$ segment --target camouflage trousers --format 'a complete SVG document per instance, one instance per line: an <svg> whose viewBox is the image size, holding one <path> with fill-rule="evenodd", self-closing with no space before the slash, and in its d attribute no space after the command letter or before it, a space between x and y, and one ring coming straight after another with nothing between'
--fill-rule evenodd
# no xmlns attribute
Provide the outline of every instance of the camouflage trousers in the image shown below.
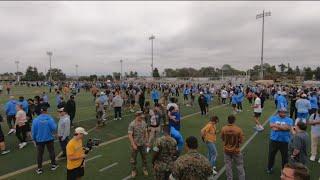
<svg viewBox="0 0 320 180"><path fill-rule="evenodd" d="M137 146L137 150L134 150L132 149L130 161L131 165L132 171L135 171L136 170L137 158L138 153L140 153L142 159L143 167L143 168L147 168L147 166L146 151L145 146Z"/></svg>
<svg viewBox="0 0 320 180"><path fill-rule="evenodd" d="M154 170L155 180L169 180L169 177L171 173L170 171L157 171L155 168Z"/></svg>

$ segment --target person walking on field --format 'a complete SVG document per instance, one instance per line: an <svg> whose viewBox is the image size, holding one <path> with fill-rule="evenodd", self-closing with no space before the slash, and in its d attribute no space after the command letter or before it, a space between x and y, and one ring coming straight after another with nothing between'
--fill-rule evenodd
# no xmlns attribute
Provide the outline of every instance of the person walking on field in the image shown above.
<svg viewBox="0 0 320 180"><path fill-rule="evenodd" d="M311 154L310 161L314 161L316 160L318 143L320 138L320 109L318 109L316 113L312 114L309 119L308 124L311 125ZM320 159L319 157L318 163L320 163Z"/></svg>
<svg viewBox="0 0 320 180"><path fill-rule="evenodd" d="M254 111L254 115L255 125L256 123L255 129L259 132L263 131L264 129L259 120L259 117L260 119L262 113L261 100L258 95L257 93L253 93L253 96L255 100L254 101L254 105L252 107Z"/></svg>
<svg viewBox="0 0 320 180"><path fill-rule="evenodd" d="M62 150L63 153L61 157L66 157L66 147L69 141L70 131L70 117L67 113L65 109L66 108L60 108L59 110L58 108L59 117L60 119L58 123L58 131L57 135L59 140L60 146Z"/></svg>
<svg viewBox="0 0 320 180"><path fill-rule="evenodd" d="M15 96L10 96L9 100L5 105L5 107L4 107L7 118L7 123L10 130L9 129L8 135L13 134L11 133L15 133L15 128L14 130L13 126L15 123L16 108L17 102L14 97Z"/></svg>
<svg viewBox="0 0 320 180"><path fill-rule="evenodd" d="M136 177L137 174L137 170L136 166L137 162L137 156L139 152L142 158L143 172L144 176L148 176L147 166L146 151L146 147L150 146L146 143L148 142L147 125L145 122L144 118L145 118L142 111L137 111L136 114L136 118L129 124L128 131L128 137L130 141L131 147L131 156L130 161L132 170L131 175L132 178Z"/></svg>
<svg viewBox="0 0 320 180"><path fill-rule="evenodd" d="M213 174L214 175L216 175L217 174L216 167L217 151L215 143L216 143L216 133L217 135L216 124L217 124L219 120L217 116L213 116L210 118L210 122L201 130L201 135L203 139L203 140L206 144L208 149L208 159L212 168Z"/></svg>
<svg viewBox="0 0 320 180"><path fill-rule="evenodd" d="M74 95L71 95L69 99L66 104L66 106L64 110L66 111L64 112L67 112L70 117L71 128L72 126L73 128L73 121L75 117L76 109L76 103L74 99Z"/></svg>
<svg viewBox="0 0 320 180"><path fill-rule="evenodd" d="M294 163L303 163L305 166L308 160L307 153L307 147L309 143L308 142L309 138L306 132L307 126L306 124L302 122L298 122L297 125L292 128L292 133L293 135L291 139L290 138L289 146L288 151L289 149L289 162Z"/></svg>
<svg viewBox="0 0 320 180"><path fill-rule="evenodd" d="M57 126L54 120L47 112L47 106L45 106L41 108L41 113L38 117L33 120L32 125L32 137L34 142L35 142L37 149L37 158L38 168L36 171L37 174L42 174L43 172L42 166L43 156L45 145L47 148L50 156L51 162L51 170L53 171L57 169L58 165L56 164L54 148L54 138L53 134L56 132Z"/></svg>
<svg viewBox="0 0 320 180"><path fill-rule="evenodd" d="M224 149L224 160L226 167L226 172L227 180L233 180L232 165L232 161L233 163L234 161L238 171L238 179L241 180L245 180L245 174L243 156L240 150L240 144L242 144L244 140L244 135L242 129L238 127L238 126L234 124L236 120L235 116L234 115L230 115L229 117L228 115L228 124L223 127L221 131L221 138L224 144L223 151Z"/></svg>
<svg viewBox="0 0 320 180"><path fill-rule="evenodd" d="M19 149L20 149L24 148L27 144L26 140L27 136L27 129L28 131L27 122L27 118L26 113L23 109L21 104L17 104L16 109L17 109L15 126L16 135L20 142L19 145Z"/></svg>
<svg viewBox="0 0 320 180"><path fill-rule="evenodd" d="M116 92L116 94L114 98L112 100L112 105L114 109L114 120L121 120L122 117L121 114L123 103L124 101L118 92Z"/></svg>
<svg viewBox="0 0 320 180"><path fill-rule="evenodd" d="M203 92L200 92L200 97L199 95L198 101L200 108L201 111L201 115L206 115L207 114L206 109L206 102L207 104L205 96L204 97Z"/></svg>

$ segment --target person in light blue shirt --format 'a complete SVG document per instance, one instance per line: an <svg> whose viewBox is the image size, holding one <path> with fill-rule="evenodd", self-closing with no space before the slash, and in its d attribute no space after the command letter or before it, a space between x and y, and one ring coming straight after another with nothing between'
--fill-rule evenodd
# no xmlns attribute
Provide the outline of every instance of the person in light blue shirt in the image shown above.
<svg viewBox="0 0 320 180"><path fill-rule="evenodd" d="M10 130L9 130L8 134L11 134L15 132L15 128L14 130L13 126L15 122L15 116L17 111L16 110L17 101L15 100L14 96L10 96L10 97L9 101L5 104L4 108L7 118L7 123Z"/></svg>
<svg viewBox="0 0 320 180"><path fill-rule="evenodd" d="M282 109L280 108L284 108L287 109L288 107L288 102L286 98L284 97L284 93L281 93L281 94L277 96L277 110Z"/></svg>
<svg viewBox="0 0 320 180"><path fill-rule="evenodd" d="M25 97L21 96L19 98L18 104L21 104L23 109L23 112L24 110L27 114L29 110L29 107L28 102L23 98Z"/></svg>
<svg viewBox="0 0 320 180"><path fill-rule="evenodd" d="M311 105L309 99L308 101L307 96L306 94L302 94L300 99L297 100L295 104L295 106L297 109L297 119L302 120L305 122L306 122L306 118L307 120L309 113L310 108L311 110Z"/></svg>
<svg viewBox="0 0 320 180"><path fill-rule="evenodd" d="M155 88L153 88L151 92L151 98L155 104L159 104L158 103L160 96L160 92Z"/></svg>
<svg viewBox="0 0 320 180"><path fill-rule="evenodd" d="M43 100L45 103L49 103L49 99L46 93L44 91L42 95Z"/></svg>
<svg viewBox="0 0 320 180"><path fill-rule="evenodd" d="M237 112L237 108L236 107L238 102L237 101L237 95L238 95L236 91L232 96L231 98L231 102L233 110L233 113L236 114Z"/></svg>
<svg viewBox="0 0 320 180"><path fill-rule="evenodd" d="M286 108L282 108L278 110L278 114L273 116L269 118L269 123L271 130L270 136L269 151L268 166L267 173L270 174L273 172L273 168L276 155L279 150L281 152L282 162L282 168L288 161L288 146L291 136L290 131L293 125L293 121L291 118L287 117L287 110Z"/></svg>
<svg viewBox="0 0 320 180"><path fill-rule="evenodd" d="M56 98L55 96L56 102L56 104L59 105L60 104L62 100L61 99L62 95L61 95L60 91L57 91Z"/></svg>
<svg viewBox="0 0 320 180"><path fill-rule="evenodd" d="M316 92L312 92L309 98L310 103L311 107L311 110L309 112L310 115L316 112L318 108L318 98Z"/></svg>
<svg viewBox="0 0 320 180"><path fill-rule="evenodd" d="M237 101L236 99L237 103L237 110L241 112L243 110L242 105L242 103L244 99L244 93L240 90L238 90L238 95L236 97Z"/></svg>

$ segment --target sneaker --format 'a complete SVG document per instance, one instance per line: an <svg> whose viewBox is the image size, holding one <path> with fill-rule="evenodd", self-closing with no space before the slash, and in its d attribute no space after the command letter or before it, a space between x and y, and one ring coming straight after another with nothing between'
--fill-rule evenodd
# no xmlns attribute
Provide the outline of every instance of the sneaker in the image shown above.
<svg viewBox="0 0 320 180"><path fill-rule="evenodd" d="M118 118L118 120L122 120L122 118Z"/></svg>
<svg viewBox="0 0 320 180"><path fill-rule="evenodd" d="M118 118L114 118L114 121L118 120L116 119Z"/></svg>
<svg viewBox="0 0 320 180"><path fill-rule="evenodd" d="M216 171L216 167L213 167L212 169L213 175L217 175L219 173Z"/></svg>
<svg viewBox="0 0 320 180"><path fill-rule="evenodd" d="M9 153L11 151L9 150L3 150L1 153L1 155L4 155Z"/></svg>
<svg viewBox="0 0 320 180"><path fill-rule="evenodd" d="M131 178L135 178L137 174L137 172L136 171L132 171L131 174Z"/></svg>
<svg viewBox="0 0 320 180"><path fill-rule="evenodd" d="M56 170L59 166L60 165L51 165L51 169L52 171Z"/></svg>
<svg viewBox="0 0 320 180"><path fill-rule="evenodd" d="M144 176L148 176L148 172L147 169L144 168L143 171Z"/></svg>
<svg viewBox="0 0 320 180"><path fill-rule="evenodd" d="M273 173L273 169L271 168L272 169L267 169L267 174L272 174Z"/></svg>
<svg viewBox="0 0 320 180"><path fill-rule="evenodd" d="M310 161L315 161L316 157L317 156L312 155L310 158ZM320 159L319 158L319 160L320 160Z"/></svg>
<svg viewBox="0 0 320 180"><path fill-rule="evenodd" d="M25 148L24 147L28 144L25 142L19 144L19 149Z"/></svg>
<svg viewBox="0 0 320 180"><path fill-rule="evenodd" d="M149 153L150 149L151 148L147 147L146 152Z"/></svg>
<svg viewBox="0 0 320 180"><path fill-rule="evenodd" d="M15 129L10 129L8 133L8 135L13 134L11 133L15 133Z"/></svg>
<svg viewBox="0 0 320 180"><path fill-rule="evenodd" d="M43 172L43 170L39 168L39 169L36 170L37 175L38 174L42 174Z"/></svg>

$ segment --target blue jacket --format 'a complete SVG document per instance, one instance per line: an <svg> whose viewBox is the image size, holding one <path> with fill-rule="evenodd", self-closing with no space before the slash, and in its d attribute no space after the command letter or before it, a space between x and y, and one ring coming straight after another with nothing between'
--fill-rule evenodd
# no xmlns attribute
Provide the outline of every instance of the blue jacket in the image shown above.
<svg viewBox="0 0 320 180"><path fill-rule="evenodd" d="M311 108L318 109L318 101L317 96L314 95L314 96L309 97L310 103L311 104Z"/></svg>
<svg viewBox="0 0 320 180"><path fill-rule="evenodd" d="M237 104L237 96L238 95L234 94L233 95L231 98L231 103L233 104Z"/></svg>
<svg viewBox="0 0 320 180"><path fill-rule="evenodd" d="M32 125L32 139L36 142L44 142L54 140L53 132L54 134L55 130L56 132L57 126L54 120L50 115L46 114L41 114L33 120Z"/></svg>
<svg viewBox="0 0 320 180"><path fill-rule="evenodd" d="M12 115L10 116L15 115L16 115L16 109L17 101L15 100L9 100L5 105L4 109L5 108L6 115Z"/></svg>
<svg viewBox="0 0 320 180"><path fill-rule="evenodd" d="M244 98L244 96L243 92L239 92L237 96L237 102L239 103L243 102Z"/></svg>
<svg viewBox="0 0 320 180"><path fill-rule="evenodd" d="M29 107L28 102L25 100L21 101L23 102L19 101L18 104L21 104L23 109L27 114L29 109L28 110Z"/></svg>
<svg viewBox="0 0 320 180"><path fill-rule="evenodd" d="M282 108L284 108L288 109L288 103L286 99L283 95L279 95L277 98L277 108L278 110Z"/></svg>
<svg viewBox="0 0 320 180"><path fill-rule="evenodd" d="M183 92L184 95L189 95L190 93L190 89L189 88L185 88Z"/></svg>
<svg viewBox="0 0 320 180"><path fill-rule="evenodd" d="M311 108L311 105L309 100L307 99L298 99L296 102L295 107L297 108L297 112L300 113L308 113Z"/></svg>
<svg viewBox="0 0 320 180"><path fill-rule="evenodd" d="M154 89L153 91L152 89L151 95L151 99L153 100L161 98L160 97L160 95L158 91Z"/></svg>

